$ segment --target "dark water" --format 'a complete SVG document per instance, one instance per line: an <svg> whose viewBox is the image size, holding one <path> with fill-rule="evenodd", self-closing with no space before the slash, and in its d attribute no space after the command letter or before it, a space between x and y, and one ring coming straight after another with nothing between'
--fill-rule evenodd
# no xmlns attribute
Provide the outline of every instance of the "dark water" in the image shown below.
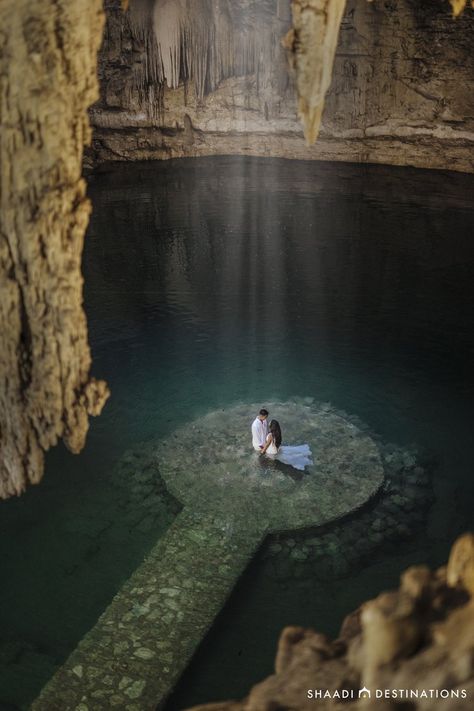
<svg viewBox="0 0 474 711"><path fill-rule="evenodd" d="M130 446L234 401L311 396L358 415L387 440L424 447L436 459L435 500L426 529L395 552L378 558L353 577L333 582L318 577L282 583L273 579L257 564L249 568L169 703L169 711L203 701L242 696L251 684L271 672L278 633L285 624L304 624L335 635L343 615L383 588L396 584L401 569L414 562L442 563L456 534L471 527L474 498L474 457L472 452L474 317L474 176L405 169L231 157L114 166L91 177L89 190L94 206L84 254L85 297L96 376L108 379L113 395L101 417L93 421L87 447L77 458L59 448L48 456L45 481L20 500L0 503L2 586L0 593L0 708L17 708L28 701L81 637L172 518L167 509L148 532L120 525L120 497L107 478L115 460ZM69 538L62 535L70 523L88 517L91 529L105 516L110 518L110 533L85 543L72 525Z"/></svg>

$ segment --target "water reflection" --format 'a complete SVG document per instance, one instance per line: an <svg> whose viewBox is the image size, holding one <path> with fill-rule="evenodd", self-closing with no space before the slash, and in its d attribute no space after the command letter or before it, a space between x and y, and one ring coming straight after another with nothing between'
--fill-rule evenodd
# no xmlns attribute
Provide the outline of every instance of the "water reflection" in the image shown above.
<svg viewBox="0 0 474 711"><path fill-rule="evenodd" d="M182 329L192 329L196 346L212 343L212 349L231 358L250 359L257 370L297 350L302 358L324 357L336 363L357 365L361 359L378 361L382 352L397 350L400 358L413 357L419 348L437 346L429 357L451 348L451 337L470 343L473 305L464 298L472 262L469 234L471 215L454 176L439 208L443 180L426 185L413 173L416 188L412 195L385 169L356 169L284 162L218 159L217 163L186 161L145 169L127 181L127 173L111 176L114 188L107 187L107 175L97 183L99 207L94 213L87 245L95 258L84 261L92 336L97 345L115 338L146 338L147 324L164 319L170 327L167 339ZM456 244L447 248L446 239L455 232ZM100 282L107 289L107 298L97 286ZM427 341L420 341L420 329Z"/></svg>

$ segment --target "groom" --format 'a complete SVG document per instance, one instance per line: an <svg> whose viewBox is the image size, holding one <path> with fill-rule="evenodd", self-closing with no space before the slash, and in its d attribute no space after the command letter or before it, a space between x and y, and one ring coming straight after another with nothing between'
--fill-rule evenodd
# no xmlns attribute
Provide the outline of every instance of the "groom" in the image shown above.
<svg viewBox="0 0 474 711"><path fill-rule="evenodd" d="M255 450L259 453L264 448L268 431L268 425L267 420L269 412L266 409L262 408L253 423L251 428L252 434L252 443Z"/></svg>

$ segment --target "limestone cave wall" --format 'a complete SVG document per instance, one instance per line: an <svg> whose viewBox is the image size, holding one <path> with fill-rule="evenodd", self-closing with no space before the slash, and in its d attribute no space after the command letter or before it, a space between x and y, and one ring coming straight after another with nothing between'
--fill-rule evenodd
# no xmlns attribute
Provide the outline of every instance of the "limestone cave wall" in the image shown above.
<svg viewBox="0 0 474 711"><path fill-rule="evenodd" d="M431 572L425 565L408 568L401 576L399 589L382 593L346 617L336 640L331 640L313 630L299 627L287 627L282 631L275 660L275 673L253 687L245 699L197 706L192 711L272 711L278 709L333 711L346 709L360 711L408 709L412 711L470 711L474 689L474 534L465 534L454 543L447 565Z"/></svg>
<svg viewBox="0 0 474 711"><path fill-rule="evenodd" d="M250 21L236 43L243 58L229 69L229 27L207 63L215 62L214 80L199 85L174 71L170 89L156 67L156 29L161 21L169 23L170 0L155 3L153 20L137 22L133 10L141 0L131 0L129 12L122 12L120 0L105 0L107 20L104 41L99 58L101 96L90 112L94 131L93 147L88 154L89 165L106 160L150 159L232 153L369 162L470 171L474 170L474 56L471 50L474 25L474 13L469 9L454 19L448 0L421 3L417 0L348 0L342 20L331 83L326 99L319 139L314 146L307 146L298 117L294 78L280 42L292 25L290 0L264 0L261 13L253 16L252 3L241 0L232 1ZM202 34L193 40L195 54L202 47Z"/></svg>
<svg viewBox="0 0 474 711"><path fill-rule="evenodd" d="M1 124L0 225L0 499L21 493L29 483L36 483L42 478L44 452L61 439L75 453L83 447L88 427L88 415L98 414L108 394L106 384L90 377L91 358L87 338L87 327L82 305L81 261L83 241L90 210L85 183L81 177L83 146L91 138L86 109L99 97L96 75L97 53L102 36L103 13L101 0L3 0L0 6L0 120Z"/></svg>

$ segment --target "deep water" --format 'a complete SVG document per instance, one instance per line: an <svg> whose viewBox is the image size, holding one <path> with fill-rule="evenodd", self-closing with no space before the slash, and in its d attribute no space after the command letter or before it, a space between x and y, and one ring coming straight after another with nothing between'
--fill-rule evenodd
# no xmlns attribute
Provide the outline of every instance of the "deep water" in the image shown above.
<svg viewBox="0 0 474 711"><path fill-rule="evenodd" d="M386 441L423 449L433 462L434 501L425 526L400 546L384 549L351 576L333 581L318 571L293 580L277 580L258 559L249 567L168 704L169 711L201 702L244 695L251 684L271 673L278 634L285 624L302 624L335 635L345 614L383 588L396 585L400 572L411 563L442 564L456 535L473 526L474 490L472 439L474 380L474 176L409 169L233 157L219 157L105 167L88 178L94 208L84 252L85 301L94 360L93 375L107 379L113 394L102 415L92 422L87 446L80 456L72 456L60 447L48 454L44 481L21 498L0 503L0 710L25 708L52 672L90 628L113 595L172 520L177 508L162 495L151 513L133 484L114 476L114 464L126 450L195 419L201 414L234 402L312 397L358 416Z"/></svg>

